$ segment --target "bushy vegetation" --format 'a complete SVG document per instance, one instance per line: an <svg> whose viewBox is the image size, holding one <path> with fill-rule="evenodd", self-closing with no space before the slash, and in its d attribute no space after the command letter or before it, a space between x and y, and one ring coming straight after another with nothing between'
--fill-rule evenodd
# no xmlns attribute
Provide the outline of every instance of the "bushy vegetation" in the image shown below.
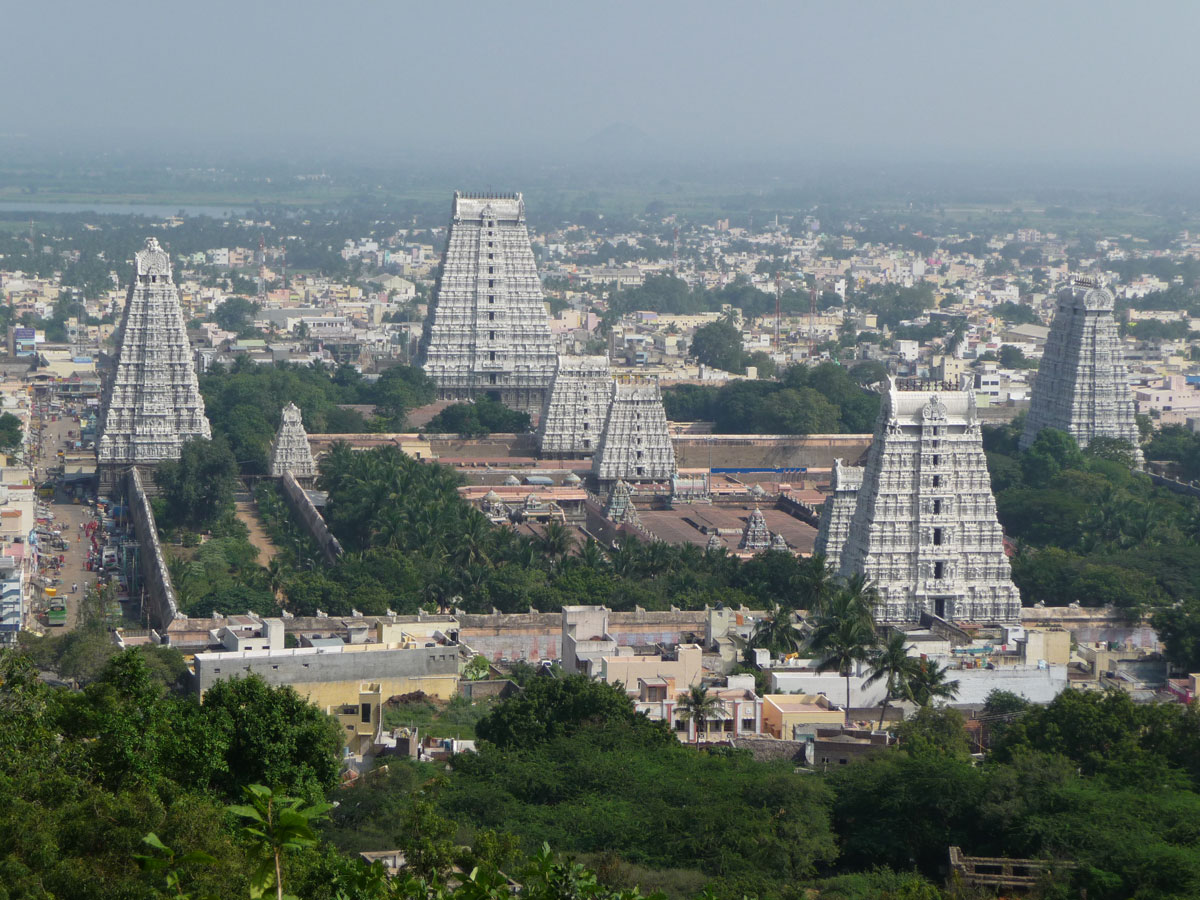
<svg viewBox="0 0 1200 900"><path fill-rule="evenodd" d="M985 443L1000 520L1007 534L1017 542L1019 552L1013 562L1014 577L1025 603L1113 605L1137 614L1165 603L1186 599L1200 591L1200 506L1194 501L1153 486L1148 477L1130 470L1131 448L1116 442L1096 441L1083 453L1067 433L1045 429L1025 454L1015 450L1021 423L998 429L985 429Z"/></svg>
<svg viewBox="0 0 1200 900"><path fill-rule="evenodd" d="M395 432L404 429L406 412L433 401L435 394L431 380L418 368L399 366L388 369L372 384L351 366L344 365L332 372L319 366L278 365L260 366L247 359L239 359L230 370L215 369L201 379L201 389L214 433L225 436L243 473L265 475L271 442L279 426L281 409L290 401L302 410L305 428L311 433L359 433L373 431ZM342 405L374 405L377 413L368 420L357 411Z"/></svg>
<svg viewBox="0 0 1200 900"><path fill-rule="evenodd" d="M815 367L791 366L776 381L738 381L719 387L684 385L666 389L663 393L668 418L680 421L712 421L717 433L735 434L756 433L776 434L871 433L879 410L880 395L866 389L854 373L835 363L824 363Z"/></svg>
<svg viewBox="0 0 1200 900"><path fill-rule="evenodd" d="M531 419L528 413L511 409L497 401L483 395L473 402L454 404L437 413L426 425L424 430L431 434L460 434L475 437L484 437L494 432L507 433L521 433L530 430Z"/></svg>
<svg viewBox="0 0 1200 900"><path fill-rule="evenodd" d="M803 584L815 563L780 551L768 551L744 563L723 551L709 552L691 544L673 545L626 540L617 548L603 548L591 541L573 551L569 530L553 522L538 541L495 526L457 494L458 478L451 468L414 461L392 446L357 452L336 444L321 462L318 486L330 494L325 519L348 553L336 564L288 574L281 585L290 611L308 616L318 608L333 614L348 614L352 607L368 614L382 614L388 609L410 613L420 607L455 606L472 612L501 611L553 610L567 604L605 604L611 609L701 608L721 602L759 607L775 602L791 610L804 602ZM290 553L287 542L276 539L282 551ZM280 511L279 501L266 501Z"/></svg>

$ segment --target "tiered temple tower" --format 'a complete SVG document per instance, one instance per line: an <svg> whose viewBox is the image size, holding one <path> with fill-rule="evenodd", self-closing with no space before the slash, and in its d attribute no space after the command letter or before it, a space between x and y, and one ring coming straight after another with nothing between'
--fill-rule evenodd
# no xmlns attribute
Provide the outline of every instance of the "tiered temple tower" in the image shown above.
<svg viewBox="0 0 1200 900"><path fill-rule="evenodd" d="M121 470L133 465L150 465L180 456L182 443L193 438L210 439L211 431L200 392L181 310L179 292L173 282L169 257L153 237L146 239L145 249L135 254L135 277L130 287L120 327L119 347L114 370L106 380L100 415L97 451L102 493L112 491Z"/></svg>
<svg viewBox="0 0 1200 900"><path fill-rule="evenodd" d="M826 498L822 508L818 531L814 546L814 554L824 554L828 565L836 572L840 568L841 554L850 531L850 525L857 502L858 492L862 485L864 469L860 467L844 466L840 458L835 460L832 476L831 492Z"/></svg>
<svg viewBox="0 0 1200 900"><path fill-rule="evenodd" d="M599 446L593 457L592 472L600 482L622 481L669 481L676 471L674 450L657 380L632 378L617 380L612 386L611 402Z"/></svg>
<svg viewBox="0 0 1200 900"><path fill-rule="evenodd" d="M767 526L764 515L756 505L748 517L739 545L739 549L758 552L768 549L771 545L772 536Z"/></svg>
<svg viewBox="0 0 1200 900"><path fill-rule="evenodd" d="M289 470L299 482L314 479L317 474L317 469L302 420L301 410L293 403L289 402L282 410L280 425L271 447L269 473L271 477L282 477Z"/></svg>
<svg viewBox="0 0 1200 900"><path fill-rule="evenodd" d="M455 193L445 257L421 343L420 364L437 385L440 399L467 400L486 394L513 408L540 414L556 367L556 353L526 225L524 203L520 194L492 195Z"/></svg>
<svg viewBox="0 0 1200 900"><path fill-rule="evenodd" d="M604 356L561 356L559 360L547 403L537 431L542 455L571 457L592 455L597 448L612 398L612 378L608 359Z"/></svg>
<svg viewBox="0 0 1200 900"><path fill-rule="evenodd" d="M629 486L626 482L619 480L614 486L608 497L605 512L606 518L618 524L628 524L640 527L641 523L635 506L632 499L632 493Z"/></svg>
<svg viewBox="0 0 1200 900"><path fill-rule="evenodd" d="M973 391L944 384L890 379L868 456L840 567L843 577L861 572L877 588L881 601L874 613L879 624L901 624L916 622L924 610L947 619L979 623L1010 623L1019 620L1020 596L1012 581L985 459Z"/></svg>
<svg viewBox="0 0 1200 900"><path fill-rule="evenodd" d="M1128 373L1117 326L1113 317L1114 296L1094 279L1076 277L1057 293L1058 306L1033 388L1030 408L1020 442L1021 449L1028 449L1043 428L1054 428L1070 433L1082 448L1097 437L1115 438L1130 443L1140 466L1142 458Z"/></svg>

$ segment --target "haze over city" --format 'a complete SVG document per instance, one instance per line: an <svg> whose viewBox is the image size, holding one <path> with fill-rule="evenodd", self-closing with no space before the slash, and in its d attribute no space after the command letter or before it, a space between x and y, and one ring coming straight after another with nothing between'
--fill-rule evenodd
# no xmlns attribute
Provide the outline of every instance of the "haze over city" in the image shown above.
<svg viewBox="0 0 1200 900"><path fill-rule="evenodd" d="M1129 165L1184 162L1200 152L1191 42L1200 30L1200 7L1184 2L1125 4L1012 2L995 4L931 3L517 3L513 4L239 3L222 0L203 4L13 3L5 12L6 48L0 60L5 120L1 147L194 156L213 151L253 159L316 157L375 162L594 159L722 164L735 161L1000 162L1011 164Z"/></svg>

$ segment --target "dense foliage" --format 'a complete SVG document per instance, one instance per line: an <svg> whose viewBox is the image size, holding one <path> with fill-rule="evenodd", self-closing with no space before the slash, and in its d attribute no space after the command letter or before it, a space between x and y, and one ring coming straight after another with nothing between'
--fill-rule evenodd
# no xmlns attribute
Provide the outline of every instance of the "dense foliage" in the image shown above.
<svg viewBox="0 0 1200 900"><path fill-rule="evenodd" d="M241 796L243 787L260 778L302 796L319 796L334 785L341 738L337 724L300 699L290 688L269 688L256 678L233 682L207 694L204 703L168 692L141 651L129 650L112 657L81 692L51 687L40 681L28 657L11 652L0 654L0 896L15 898L147 898L160 895L135 861L145 834L152 831L177 849L203 852L220 861L220 867L196 874L196 887L220 897L246 897L244 849L236 842L224 805Z"/></svg>
<svg viewBox="0 0 1200 900"><path fill-rule="evenodd" d="M814 563L788 553L767 551L744 563L723 551L709 552L691 544L674 545L627 540L618 548L603 548L591 541L572 553L570 532L555 522L538 541L493 525L457 494L458 476L448 467L418 462L391 446L357 453L345 445L335 445L321 461L318 486L330 494L325 519L348 552L336 565L290 575L282 586L290 611L305 616L319 608L333 614L347 614L352 607L368 614L382 614L388 609L412 613L419 607L453 606L476 612L501 611L552 610L568 604L602 604L614 609L701 608L721 602L761 607L772 602L794 609L803 597L800 586Z"/></svg>
<svg viewBox="0 0 1200 900"><path fill-rule="evenodd" d="M475 437L484 437L494 432L507 433L523 433L530 429L531 419L528 413L514 410L491 398L483 396L473 402L453 404L436 414L425 426L425 431L430 434L458 434Z"/></svg>
<svg viewBox="0 0 1200 900"><path fill-rule="evenodd" d="M1135 614L1169 601L1186 599L1200 591L1200 507L1196 502L1153 486L1147 476L1131 471L1130 447L1095 441L1084 453L1067 434L1047 428L1024 454L1015 449L1020 423L1000 429L985 429L985 442L1000 521L1020 549L1013 563L1014 578L1027 605L1041 601L1054 606L1074 602L1087 606L1114 605Z"/></svg>
<svg viewBox="0 0 1200 900"><path fill-rule="evenodd" d="M867 433L872 432L880 403L879 395L864 388L854 372L834 363L824 363L815 367L791 366L776 381L738 381L719 387L684 385L666 389L663 393L668 418L678 421L712 421L717 433L736 434L755 433L776 434Z"/></svg>
<svg viewBox="0 0 1200 900"><path fill-rule="evenodd" d="M333 372L318 366L277 365L260 366L247 359L239 359L229 371L217 368L201 378L201 388L214 433L225 436L243 473L266 474L270 445L279 426L281 410L290 401L301 409L306 430L312 433L354 433L403 430L407 411L434 400L433 385L420 369L404 366L389 368L371 384L352 366L342 366ZM361 404L374 406L377 414L367 421L357 410L344 407Z"/></svg>

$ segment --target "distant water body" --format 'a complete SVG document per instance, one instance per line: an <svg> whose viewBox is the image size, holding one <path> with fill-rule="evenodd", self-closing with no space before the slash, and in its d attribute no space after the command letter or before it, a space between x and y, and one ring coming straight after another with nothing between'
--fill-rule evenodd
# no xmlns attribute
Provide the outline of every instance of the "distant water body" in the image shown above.
<svg viewBox="0 0 1200 900"><path fill-rule="evenodd" d="M249 209L244 206L213 205L209 206L156 204L130 204L97 202L93 203L63 202L32 202L5 199L0 201L0 213L13 212L48 213L73 213L90 212L113 215L138 215L156 218L164 218L181 214L188 216L207 216L224 219L227 215L242 215Z"/></svg>

